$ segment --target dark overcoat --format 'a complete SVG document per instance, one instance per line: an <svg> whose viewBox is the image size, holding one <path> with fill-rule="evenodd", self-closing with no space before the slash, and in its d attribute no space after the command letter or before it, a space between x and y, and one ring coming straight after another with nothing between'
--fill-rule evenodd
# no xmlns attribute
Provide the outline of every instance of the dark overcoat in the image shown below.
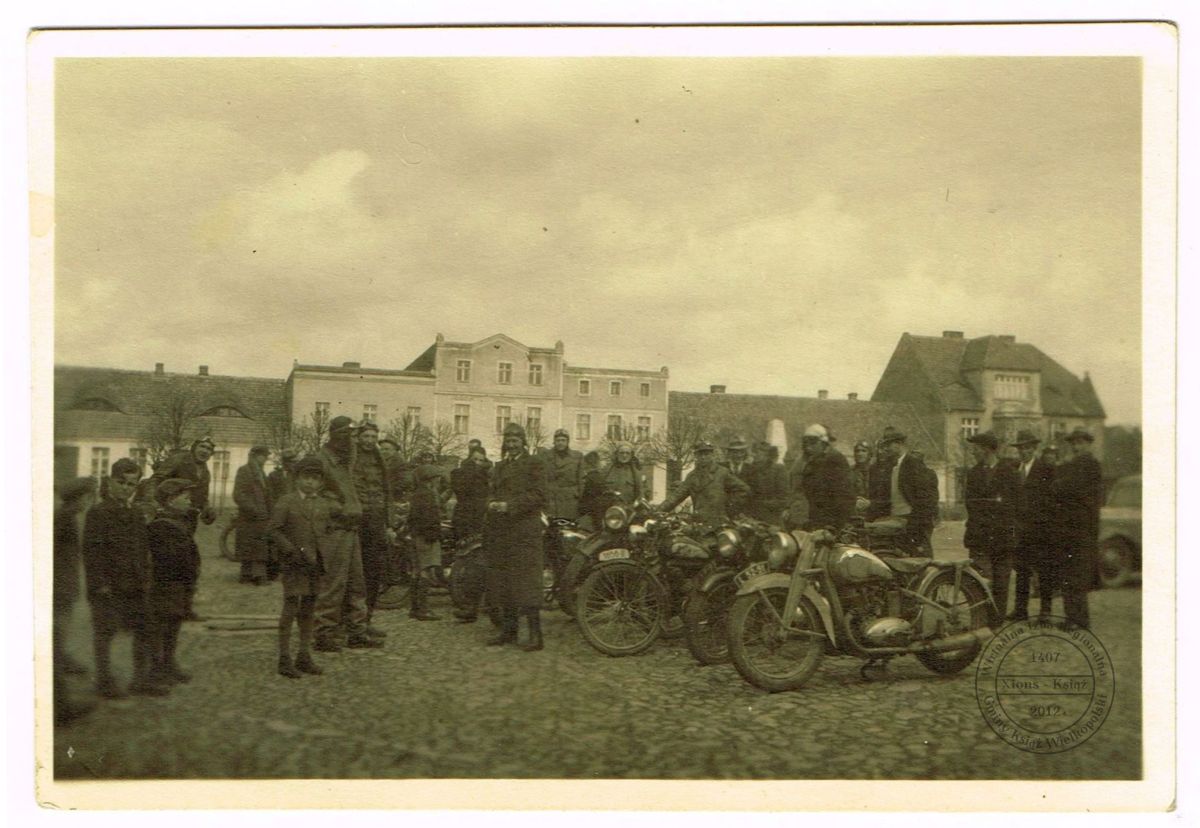
<svg viewBox="0 0 1200 828"><path fill-rule="evenodd" d="M451 471L451 487L456 499L452 520L456 536L460 540L482 531L489 490L489 477L492 465L490 461L483 465L468 461Z"/></svg>
<svg viewBox="0 0 1200 828"><path fill-rule="evenodd" d="M848 523L854 508L854 498L848 461L839 451L829 448L819 455L809 458L800 473L800 488L808 502L808 516L803 528L810 530L831 527L839 530Z"/></svg>
<svg viewBox="0 0 1200 828"><path fill-rule="evenodd" d="M543 463L526 452L513 458L499 461L492 471L489 502L506 502L507 512L486 512L484 542L488 576L488 588L491 601L498 607L540 607L543 600L543 536L545 527L541 517L546 501Z"/></svg>
<svg viewBox="0 0 1200 828"><path fill-rule="evenodd" d="M788 477L786 468L780 463L764 460L754 463L745 481L751 488L746 504L747 511L753 518L772 524L780 524L782 511L787 507L788 495Z"/></svg>
<svg viewBox="0 0 1200 828"><path fill-rule="evenodd" d="M990 468L985 464L979 462L968 470L964 488L964 503L967 513L967 517L963 543L967 549L987 552L1010 550L1016 547L1016 507L1018 478L1016 470L1012 463L1003 461Z"/></svg>
<svg viewBox="0 0 1200 828"><path fill-rule="evenodd" d="M267 477L267 494L269 503L273 504L277 502L285 495L295 490L295 476L284 467L280 466L274 469Z"/></svg>
<svg viewBox="0 0 1200 828"><path fill-rule="evenodd" d="M1021 479L1020 465L1017 466L1017 477L1016 522L1018 539L1021 547L1044 548L1052 539L1052 531L1055 507L1051 487L1055 474L1055 466L1035 457L1025 478Z"/></svg>
<svg viewBox="0 0 1200 828"><path fill-rule="evenodd" d="M274 504L268 526L268 534L279 553L281 566L281 579L285 597L315 595L318 580L324 573L324 550L330 539L333 517L340 512L340 506L333 498L320 495L305 497L293 490Z"/></svg>
<svg viewBox="0 0 1200 828"><path fill-rule="evenodd" d="M185 617L190 614L199 571L199 554L197 545L193 537L188 513L165 509L148 525L148 536L152 560L152 584L150 592L150 606L156 615L171 617Z"/></svg>
<svg viewBox="0 0 1200 828"><path fill-rule="evenodd" d="M1051 489L1055 505L1054 520L1060 557L1059 564L1079 584L1087 591L1098 587L1097 563L1099 532L1099 512L1103 499L1103 482L1100 464L1092 455L1081 454L1056 467Z"/></svg>
<svg viewBox="0 0 1200 828"><path fill-rule="evenodd" d="M564 453L551 449L538 455L545 465L547 493L547 511L550 516L575 520L579 514L579 500L582 490L584 473L582 455L579 451L569 449Z"/></svg>
<svg viewBox="0 0 1200 828"><path fill-rule="evenodd" d="M238 508L238 523L236 531L236 547L238 558L243 563L268 561L270 557L267 539L267 527L271 512L265 477L251 462L237 469L233 491L233 499Z"/></svg>
<svg viewBox="0 0 1200 828"><path fill-rule="evenodd" d="M115 595L145 595L150 586L151 570L147 525L142 511L116 499L109 497L88 511L84 527L83 556L88 599L94 599L98 592L106 588Z"/></svg>
<svg viewBox="0 0 1200 828"><path fill-rule="evenodd" d="M57 609L69 609L80 596L80 536L77 512L70 509L60 509L55 513L53 522L53 606Z"/></svg>

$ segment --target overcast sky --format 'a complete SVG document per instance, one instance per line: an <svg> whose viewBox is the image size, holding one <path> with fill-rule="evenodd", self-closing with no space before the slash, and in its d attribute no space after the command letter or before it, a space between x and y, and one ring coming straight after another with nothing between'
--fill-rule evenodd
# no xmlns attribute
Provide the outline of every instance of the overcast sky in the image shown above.
<svg viewBox="0 0 1200 828"><path fill-rule="evenodd" d="M57 65L56 362L72 364L171 370L286 377L294 358L307 362L403 368L442 332L452 340L475 340L500 331L534 347L565 341L567 361L579 365L671 370L671 388L815 396L818 389L869 396L902 333L1010 334L1037 345L1076 374L1089 370L1112 424L1141 422L1140 74L1137 60L1117 58L528 59L66 60Z"/></svg>

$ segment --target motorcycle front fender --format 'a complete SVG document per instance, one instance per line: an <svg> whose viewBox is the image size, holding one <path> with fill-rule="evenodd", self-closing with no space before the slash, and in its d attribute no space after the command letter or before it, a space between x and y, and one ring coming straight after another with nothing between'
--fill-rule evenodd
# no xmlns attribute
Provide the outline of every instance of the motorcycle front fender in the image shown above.
<svg viewBox="0 0 1200 828"><path fill-rule="evenodd" d="M819 615L826 634L830 641L836 645L838 640L830 606L827 600L809 583L801 593L801 599L806 600L812 605ZM776 572L760 576L750 580L739 589L737 594L739 597L772 588L788 589L791 585L791 578L789 574Z"/></svg>
<svg viewBox="0 0 1200 828"><path fill-rule="evenodd" d="M731 569L726 568L719 569L711 573L702 581L697 590L700 594L706 594L712 591L717 587L732 580L737 572Z"/></svg>

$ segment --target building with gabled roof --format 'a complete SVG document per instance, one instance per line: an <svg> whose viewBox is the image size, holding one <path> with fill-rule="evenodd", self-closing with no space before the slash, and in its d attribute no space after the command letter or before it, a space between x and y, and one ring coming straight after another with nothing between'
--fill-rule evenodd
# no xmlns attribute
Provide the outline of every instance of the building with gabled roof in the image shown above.
<svg viewBox="0 0 1200 828"><path fill-rule="evenodd" d="M105 477L112 462L122 457L132 457L147 469L155 431L162 432L165 413L175 408L186 420L182 434L187 441L207 435L217 444L210 466L213 480L212 502L220 505L229 494L232 470L247 462L249 449L258 444L273 445L286 429L288 414L283 379L212 375L204 365L195 374L167 373L159 362L153 371L147 371L56 365L54 375L55 478L91 475Z"/></svg>
<svg viewBox="0 0 1200 828"><path fill-rule="evenodd" d="M1094 435L1096 455L1103 456L1105 411L1088 374L1078 377L1035 346L1018 342L1012 335L990 335L967 340L960 331L946 331L939 337L903 333L873 394L872 401L909 403L917 412L925 429L940 443L956 485L969 461L965 438L991 429L1003 443L1010 443L1021 429L1029 429L1049 445L1079 426Z"/></svg>

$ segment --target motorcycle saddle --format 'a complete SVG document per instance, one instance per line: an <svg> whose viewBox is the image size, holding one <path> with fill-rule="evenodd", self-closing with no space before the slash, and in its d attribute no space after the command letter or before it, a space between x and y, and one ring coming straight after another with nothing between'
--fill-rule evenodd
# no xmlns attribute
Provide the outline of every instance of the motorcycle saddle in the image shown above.
<svg viewBox="0 0 1200 828"><path fill-rule="evenodd" d="M905 574L912 574L920 571L926 568L933 562L931 558L920 557L910 558L887 556L879 556L893 571Z"/></svg>

